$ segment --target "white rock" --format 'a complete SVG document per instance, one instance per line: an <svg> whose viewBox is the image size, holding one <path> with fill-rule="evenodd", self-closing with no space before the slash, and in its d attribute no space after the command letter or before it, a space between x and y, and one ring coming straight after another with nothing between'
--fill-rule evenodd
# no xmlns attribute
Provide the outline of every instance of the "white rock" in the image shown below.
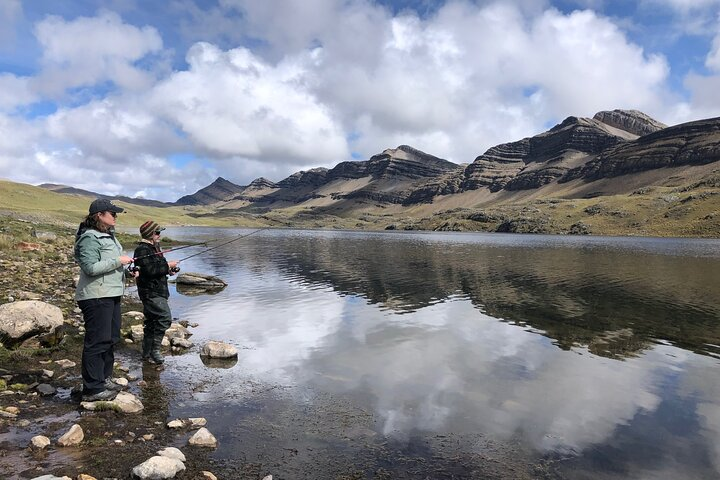
<svg viewBox="0 0 720 480"><path fill-rule="evenodd" d="M33 300L19 301L0 305L0 337L16 340L26 337L54 332L56 328L62 325L64 321L62 312L59 307L41 301Z"/></svg>
<svg viewBox="0 0 720 480"><path fill-rule="evenodd" d="M207 424L207 420L205 418L201 417L194 417L190 418L187 419L190 423L191 428L198 428L203 427Z"/></svg>
<svg viewBox="0 0 720 480"><path fill-rule="evenodd" d="M181 419L176 419L167 423L167 427L173 429L180 428L184 427L184 423Z"/></svg>
<svg viewBox="0 0 720 480"><path fill-rule="evenodd" d="M142 480L157 480L174 478L178 472L185 470L183 462L177 459L163 456L154 456L133 468L133 475Z"/></svg>
<svg viewBox="0 0 720 480"><path fill-rule="evenodd" d="M68 431L58 439L57 444L63 447L76 445L82 442L84 438L84 433L82 429L78 424L74 424Z"/></svg>
<svg viewBox="0 0 720 480"><path fill-rule="evenodd" d="M43 376L50 378L52 378L54 375L54 371L45 369L43 369L42 372Z"/></svg>
<svg viewBox="0 0 720 480"><path fill-rule="evenodd" d="M62 368L65 369L71 368L77 365L76 364L76 363L70 360L66 359L62 359L60 360L55 360L54 362Z"/></svg>
<svg viewBox="0 0 720 480"><path fill-rule="evenodd" d="M272 480L273 476L272 478L272 475L268 475L264 477L263 480Z"/></svg>
<svg viewBox="0 0 720 480"><path fill-rule="evenodd" d="M164 336L161 342L161 346L164 347L168 347L170 346L170 342L168 338Z"/></svg>
<svg viewBox="0 0 720 480"><path fill-rule="evenodd" d="M119 410L124 413L137 413L143 410L144 407L140 400L134 395L128 392L120 392L113 401L81 402L81 405L84 409L92 411L96 410L100 404L108 405L112 405Z"/></svg>
<svg viewBox="0 0 720 480"><path fill-rule="evenodd" d="M184 454L178 449L174 447L167 447L156 452L159 456L163 456L171 458L174 458L183 462L185 462L186 458Z"/></svg>
<svg viewBox="0 0 720 480"><path fill-rule="evenodd" d="M34 478L30 480L72 480L71 478L66 476L60 477L59 477L47 474L49 475L43 475L38 477L34 477Z"/></svg>
<svg viewBox="0 0 720 480"><path fill-rule="evenodd" d="M131 339L135 342L140 342L143 340L144 336L144 329L143 325L133 325L130 327L130 331Z"/></svg>
<svg viewBox="0 0 720 480"><path fill-rule="evenodd" d="M193 343L189 340L185 338L176 337L172 337L174 338L171 338L171 345L187 349L192 347Z"/></svg>
<svg viewBox="0 0 720 480"><path fill-rule="evenodd" d="M215 448L217 445L217 441L210 431L203 427L196 432L188 441L189 445L197 446Z"/></svg>
<svg viewBox="0 0 720 480"><path fill-rule="evenodd" d="M128 384L129 383L127 379L126 378L118 377L117 377L112 379L113 382L121 386L126 387Z"/></svg>
<svg viewBox="0 0 720 480"><path fill-rule="evenodd" d="M212 358L234 358L238 356L238 350L234 346L227 344L223 342L215 341L209 341L202 347L201 354L202 356L206 356Z"/></svg>
<svg viewBox="0 0 720 480"><path fill-rule="evenodd" d="M202 471L202 475L204 480L217 480L217 478L215 475L208 471Z"/></svg>
<svg viewBox="0 0 720 480"><path fill-rule="evenodd" d="M51 444L50 440L48 437L41 435L36 435L38 436L34 436L31 440L31 446L36 449L43 449Z"/></svg>
<svg viewBox="0 0 720 480"><path fill-rule="evenodd" d="M166 331L164 335L171 339L174 338L187 338L193 334L183 326L178 323L172 323L170 327Z"/></svg>

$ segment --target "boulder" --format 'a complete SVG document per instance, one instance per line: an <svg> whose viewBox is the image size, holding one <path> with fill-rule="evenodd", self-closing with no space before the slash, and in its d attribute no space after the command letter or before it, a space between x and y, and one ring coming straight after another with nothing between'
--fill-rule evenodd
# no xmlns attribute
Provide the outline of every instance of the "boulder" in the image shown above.
<svg viewBox="0 0 720 480"><path fill-rule="evenodd" d="M188 285L196 287L202 287L215 288L228 286L226 282L220 278L216 276L193 272L186 273L178 274L176 281L177 285Z"/></svg>
<svg viewBox="0 0 720 480"><path fill-rule="evenodd" d="M64 321L61 309L56 306L37 300L26 300L0 305L0 337L5 345L15 345L32 336L54 333L56 329L62 326Z"/></svg>
<svg viewBox="0 0 720 480"><path fill-rule="evenodd" d="M81 405L84 409L92 411L100 409L112 409L117 410L123 413L137 413L143 410L144 407L140 400L134 395L128 392L121 392L111 401L81 402Z"/></svg>
<svg viewBox="0 0 720 480"><path fill-rule="evenodd" d="M166 457L170 458L174 458L182 462L186 462L186 458L184 454L178 449L174 447L167 447L158 451L157 450L157 455Z"/></svg>
<svg viewBox="0 0 720 480"><path fill-rule="evenodd" d="M238 355L238 350L234 346L218 341L209 341L202 347L201 356L206 356L206 357L223 359L236 358Z"/></svg>
<svg viewBox="0 0 720 480"><path fill-rule="evenodd" d="M132 472L134 476L142 480L157 480L174 478L178 472L185 470L183 462L175 458L171 458L166 456L154 456L133 468Z"/></svg>
<svg viewBox="0 0 720 480"><path fill-rule="evenodd" d="M83 441L84 437L84 433L82 429L78 424L74 424L69 430L58 439L58 445L63 447L68 446L72 446L77 445Z"/></svg>
<svg viewBox="0 0 720 480"><path fill-rule="evenodd" d="M188 441L189 445L204 447L215 448L217 445L217 441L210 431L203 427L198 430Z"/></svg>

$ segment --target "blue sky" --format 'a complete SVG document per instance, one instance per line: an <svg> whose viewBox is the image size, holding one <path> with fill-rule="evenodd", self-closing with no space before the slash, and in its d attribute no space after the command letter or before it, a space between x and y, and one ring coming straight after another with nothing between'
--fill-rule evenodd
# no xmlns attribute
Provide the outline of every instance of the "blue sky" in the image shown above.
<svg viewBox="0 0 720 480"><path fill-rule="evenodd" d="M359 0L171 0L165 3L136 0L84 0L71 2L0 0L0 177L25 183L61 183L108 194L121 194L173 201L206 185L219 175L241 185L261 176L276 182L299 170L333 165L349 159L363 159L403 143L458 163L468 163L493 145L535 135L568 116L591 116L600 110L638 109L669 125L720 114L720 0L507 0L503 1Z"/></svg>

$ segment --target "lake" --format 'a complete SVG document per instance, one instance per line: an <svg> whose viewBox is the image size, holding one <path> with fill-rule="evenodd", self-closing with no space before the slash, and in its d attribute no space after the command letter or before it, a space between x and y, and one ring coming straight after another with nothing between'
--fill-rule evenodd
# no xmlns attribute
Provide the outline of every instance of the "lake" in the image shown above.
<svg viewBox="0 0 720 480"><path fill-rule="evenodd" d="M171 286L173 315L194 324L191 353L169 357L161 377L168 400L161 408L168 418L203 416L219 442L213 469L286 478L457 478L688 479L720 477L720 240L702 240L449 233L264 230L180 263L184 272L201 272L224 277L229 287L213 295L184 295ZM205 364L197 353L200 345L211 338L235 345L240 351L238 362ZM183 240L229 239L253 230L169 228L166 236ZM201 251L205 247L193 247L166 255L176 260Z"/></svg>

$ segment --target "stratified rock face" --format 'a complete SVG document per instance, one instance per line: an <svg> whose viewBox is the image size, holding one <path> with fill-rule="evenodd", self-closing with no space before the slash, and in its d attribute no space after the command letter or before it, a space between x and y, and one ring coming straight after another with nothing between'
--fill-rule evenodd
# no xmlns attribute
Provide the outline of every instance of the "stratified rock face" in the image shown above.
<svg viewBox="0 0 720 480"><path fill-rule="evenodd" d="M246 187L245 192L252 190L258 190L272 188L277 188L277 185L273 182L263 177L261 177L254 180Z"/></svg>
<svg viewBox="0 0 720 480"><path fill-rule="evenodd" d="M515 142L499 145L490 149L484 154L476 158L474 162L466 168L463 189L467 190L486 187L494 192L502 189L516 190L537 188L563 176L569 170L568 161L577 158L579 154L586 155L593 155L619 143L636 138L634 134L615 131L599 120L585 118L569 117L560 124L541 134Z"/></svg>
<svg viewBox="0 0 720 480"><path fill-rule="evenodd" d="M530 139L526 138L519 141L498 145L491 148L482 155L476 158L474 162L465 168L465 178L462 185L463 190L470 190L487 187L493 192L501 189L519 172L525 167L526 160L530 155Z"/></svg>
<svg viewBox="0 0 720 480"><path fill-rule="evenodd" d="M187 195L180 198L176 203L178 205L207 205L232 198L243 191L246 187L237 185L219 176L213 183L191 195Z"/></svg>
<svg viewBox="0 0 720 480"><path fill-rule="evenodd" d="M402 145L395 149L388 149L377 155L372 156L367 163L367 171L374 178L400 176L414 179L435 177L455 169L457 165L446 160L430 155L406 145Z"/></svg>
<svg viewBox="0 0 720 480"><path fill-rule="evenodd" d="M720 118L713 118L669 127L608 150L584 165L571 170L560 180L563 182L578 178L593 180L666 167L707 164L720 160Z"/></svg>
<svg viewBox="0 0 720 480"><path fill-rule="evenodd" d="M660 122L637 110L621 110L617 109L612 111L602 111L595 114L594 119L616 128L621 129L639 136L643 136L667 128L667 125Z"/></svg>
<svg viewBox="0 0 720 480"><path fill-rule="evenodd" d="M307 171L296 172L285 179L275 184L276 187L283 188L312 187L317 187L325 183L328 170L325 168L315 168Z"/></svg>

